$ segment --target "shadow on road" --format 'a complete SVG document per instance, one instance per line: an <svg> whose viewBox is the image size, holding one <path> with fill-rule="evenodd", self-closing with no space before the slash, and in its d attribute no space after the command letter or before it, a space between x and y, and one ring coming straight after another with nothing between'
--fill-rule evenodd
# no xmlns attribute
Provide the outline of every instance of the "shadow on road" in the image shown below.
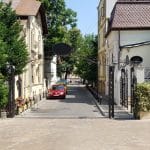
<svg viewBox="0 0 150 150"><path fill-rule="evenodd" d="M89 105L94 105L93 100L94 97L92 96L84 85L83 86L75 85L77 86L73 85L75 86L69 86L68 88L68 92L66 98L67 99L62 99L58 100L61 102L68 103L85 103Z"/></svg>

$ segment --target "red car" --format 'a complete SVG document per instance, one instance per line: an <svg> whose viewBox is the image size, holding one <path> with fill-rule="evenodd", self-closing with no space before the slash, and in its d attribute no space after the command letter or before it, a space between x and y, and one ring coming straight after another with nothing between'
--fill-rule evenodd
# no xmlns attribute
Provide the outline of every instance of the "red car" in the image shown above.
<svg viewBox="0 0 150 150"><path fill-rule="evenodd" d="M47 99L52 98L61 98L65 99L66 97L66 89L64 85L52 85L52 87L53 88L49 89L48 88Z"/></svg>

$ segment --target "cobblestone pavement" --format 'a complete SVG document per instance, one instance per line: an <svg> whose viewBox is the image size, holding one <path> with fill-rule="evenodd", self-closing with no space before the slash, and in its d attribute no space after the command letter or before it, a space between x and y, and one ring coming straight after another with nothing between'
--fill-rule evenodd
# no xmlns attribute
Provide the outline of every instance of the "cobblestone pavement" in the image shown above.
<svg viewBox="0 0 150 150"><path fill-rule="evenodd" d="M20 117L27 117L31 118L31 117L58 118L96 118L103 117L101 113L99 111L94 102L94 98L88 90L82 85L73 85L69 87L68 88L68 92L66 98L67 99L50 99L41 101L37 104L30 110L26 112L19 116Z"/></svg>
<svg viewBox="0 0 150 150"><path fill-rule="evenodd" d="M95 115L95 112L90 116L89 112L95 110L94 105L85 103L92 107L87 107L86 111L80 112L81 114L78 113L72 113L71 118L67 110L62 116L56 111L55 117L48 117L49 113L44 113L39 112L36 116L36 112L32 113L28 110L26 113L12 119L0 119L0 150L150 150L150 120L118 120L108 119L103 117L99 117L98 111ZM40 101L39 106L35 106L35 109L43 107L43 109L49 105L42 105L43 101ZM58 100L57 101L52 107L56 107ZM74 112L76 109L72 106ZM90 117L81 117L86 115ZM48 103L49 101L44 100ZM59 103L58 105L63 103Z"/></svg>
<svg viewBox="0 0 150 150"><path fill-rule="evenodd" d="M13 119L0 120L0 149L3 150L150 150L150 120L135 121L127 120L122 121L105 119L99 118L101 119L49 119L43 118L45 119L39 118L15 118Z"/></svg>

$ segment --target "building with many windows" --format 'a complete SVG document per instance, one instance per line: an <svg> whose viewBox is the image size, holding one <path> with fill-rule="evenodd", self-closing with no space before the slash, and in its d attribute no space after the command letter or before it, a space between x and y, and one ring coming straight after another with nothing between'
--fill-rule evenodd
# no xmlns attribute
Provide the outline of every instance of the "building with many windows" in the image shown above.
<svg viewBox="0 0 150 150"><path fill-rule="evenodd" d="M114 99L116 103L122 105L127 108L132 110L134 103L133 90L134 92L134 84L139 83L145 82L149 81L150 77L150 64L149 60L150 50L149 52L150 46L150 15L149 17L150 11L150 1L146 0L139 0L141 1L133 0L119 0L116 4L111 14L109 21L108 31L106 35L107 40L106 51L106 61L107 59L106 65L114 68L114 78L112 81L114 84L113 91L114 95ZM109 69L107 68L106 77L109 82ZM109 90L109 86L105 87Z"/></svg>
<svg viewBox="0 0 150 150"><path fill-rule="evenodd" d="M146 82L150 80L150 64L149 59L150 51L149 53L150 45L150 17L149 15L150 11L149 7L150 7L150 0L119 0L113 1L105 0L101 0L98 7L98 14L99 18L98 27L98 35L99 39L98 41L99 49L98 54L99 60L98 65L99 63L99 90L100 94L111 95L113 99L116 104L121 105L132 111L134 103L134 88L136 83Z"/></svg>
<svg viewBox="0 0 150 150"><path fill-rule="evenodd" d="M98 7L98 85L99 93L103 95L105 95L107 93L106 89L106 85L108 85L108 83L106 79L106 49L105 44L106 46L106 40L105 36L107 31L108 21L109 17L110 19L111 12L117 0L100 0Z"/></svg>
<svg viewBox="0 0 150 150"><path fill-rule="evenodd" d="M47 27L45 14L44 9L41 3L41 2L34 0L28 0L30 1L24 0L4 0L2 1L7 3L11 1L12 5L11 5L14 10L15 10L17 15L20 20L23 27L23 30L21 34L25 39L26 44L29 55L29 59L28 63L24 69L24 73L20 75L15 77L15 98L20 97L26 98L35 96L36 97L40 97L42 96L45 89L44 68L44 54L43 37L47 32Z"/></svg>

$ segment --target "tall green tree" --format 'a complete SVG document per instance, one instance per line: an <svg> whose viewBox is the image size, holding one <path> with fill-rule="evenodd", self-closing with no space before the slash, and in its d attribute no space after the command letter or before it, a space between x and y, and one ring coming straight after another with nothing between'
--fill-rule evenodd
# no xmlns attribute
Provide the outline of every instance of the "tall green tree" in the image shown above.
<svg viewBox="0 0 150 150"><path fill-rule="evenodd" d="M3 83L5 82L2 75L0 73L0 111L3 110L5 110L8 102L8 88L6 84Z"/></svg>
<svg viewBox="0 0 150 150"><path fill-rule="evenodd" d="M4 3L1 2L0 5L0 45L0 69L4 76L7 76L6 70L6 64L9 63L14 66L15 66L15 75L21 74L23 71L23 70L27 63L28 59L28 53L27 51L25 42L23 37L21 37L22 26L21 26L15 11L13 11L11 7L11 3L8 4Z"/></svg>
<svg viewBox="0 0 150 150"><path fill-rule="evenodd" d="M97 68L97 57L98 53L97 55L98 50L97 45L97 36L91 35L90 34L83 37L83 39L82 44L80 45L81 47L77 49L76 53L75 54L76 59L77 57L75 65L76 67L75 74L76 74L82 78L82 79L86 80L90 83L95 83L96 85L97 79L97 73L98 75Z"/></svg>
<svg viewBox="0 0 150 150"><path fill-rule="evenodd" d="M76 58L74 56L75 51L77 50L80 45L81 40L82 38L82 34L81 36L80 30L75 27L73 28L72 28L68 31L68 35L67 36L69 45L72 47L72 51L69 55L65 56L61 56L60 58L61 62L60 60L61 63L58 63L58 76L60 76L61 77L63 73L66 80L68 76L68 75L72 73L74 69Z"/></svg>
<svg viewBox="0 0 150 150"><path fill-rule="evenodd" d="M49 55L51 55L50 56L54 54L52 50L53 46L58 43L62 42L68 44L67 33L68 35L68 29L76 26L76 12L68 8L66 8L66 5L64 0L41 0L46 10L46 13L48 25L48 34L45 40L45 44L46 56Z"/></svg>
<svg viewBox="0 0 150 150"><path fill-rule="evenodd" d="M47 19L48 25L48 34L45 40L45 58L53 56L54 54L52 50L54 45L58 43L64 43L70 45L75 51L77 45L75 42L77 41L78 35L80 31L76 28L76 24L77 20L76 17L77 13L72 10L66 7L65 1L63 0L41 0L46 10ZM57 67L57 74L60 78L62 75L63 74L65 74L65 78L67 78L67 76L73 69L73 65L74 61L71 56L72 54L65 56L59 56L58 55L59 59Z"/></svg>

